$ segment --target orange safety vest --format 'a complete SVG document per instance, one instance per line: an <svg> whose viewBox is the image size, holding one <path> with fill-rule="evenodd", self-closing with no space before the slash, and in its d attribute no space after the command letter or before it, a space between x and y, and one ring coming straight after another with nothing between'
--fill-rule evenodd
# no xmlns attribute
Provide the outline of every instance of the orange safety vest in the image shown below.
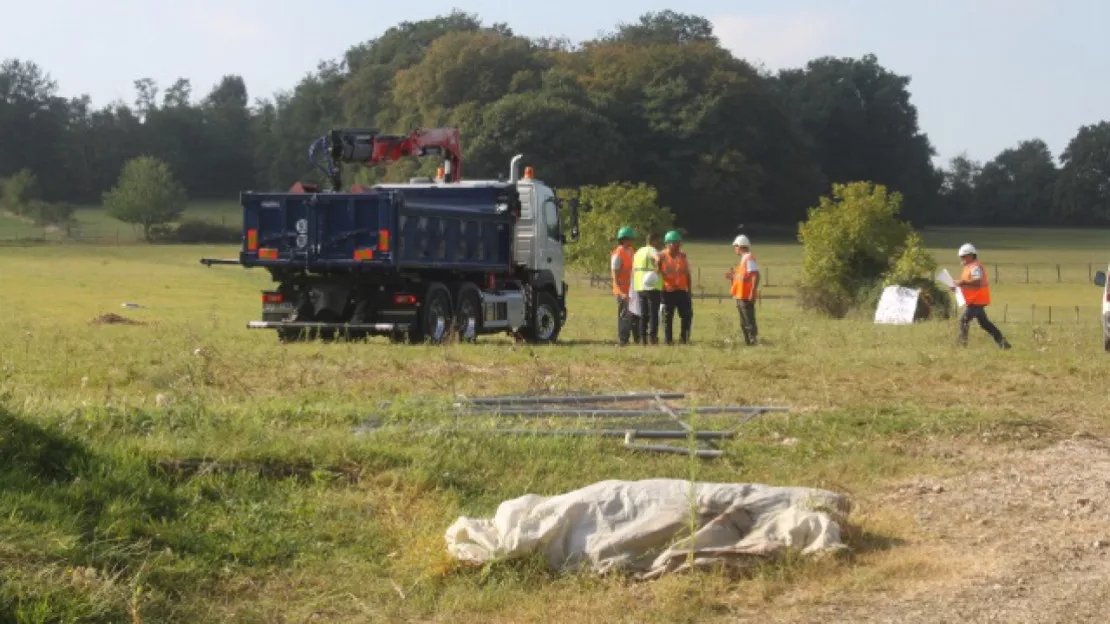
<svg viewBox="0 0 1110 624"><path fill-rule="evenodd" d="M742 256L739 264L734 271L731 292L732 297L742 300L752 300L754 297L754 292L758 271L748 272L749 260L755 261L755 255L749 252Z"/></svg>
<svg viewBox="0 0 1110 624"><path fill-rule="evenodd" d="M625 295L629 294L632 274L633 258L632 252L624 246L619 246L611 252L611 257L619 255L621 259L620 267L616 271L616 284L613 289L616 295Z"/></svg>
<svg viewBox="0 0 1110 624"><path fill-rule="evenodd" d="M980 262L976 260L965 266L963 270L961 279L967 281L973 280L972 272L975 268L979 268L981 273L980 285L978 287L962 286L960 288L964 297L966 304L971 305L986 306L990 304L990 290L987 277L987 272Z"/></svg>
<svg viewBox="0 0 1110 624"><path fill-rule="evenodd" d="M660 257L660 267L662 274L664 292L687 291L690 289L689 279L687 274L688 268L687 255L683 252L678 252L677 256L672 256L670 251L668 250L662 253Z"/></svg>

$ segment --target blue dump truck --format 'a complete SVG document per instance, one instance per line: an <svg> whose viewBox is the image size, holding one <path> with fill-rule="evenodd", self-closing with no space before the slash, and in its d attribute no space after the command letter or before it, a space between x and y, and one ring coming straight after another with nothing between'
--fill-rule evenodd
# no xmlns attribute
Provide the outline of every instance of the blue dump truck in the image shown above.
<svg viewBox="0 0 1110 624"><path fill-rule="evenodd" d="M288 193L242 192L240 198L243 212L242 245L238 260L201 259L202 264L232 264L268 270L277 286L262 292L262 319L248 323L248 328L276 330L280 341L387 336L396 341L441 343L450 339L473 340L480 334L506 333L532 343L556 343L567 318L563 247L569 238L563 233L561 211L570 210L571 240L577 240L577 205L559 201L552 189L536 179L530 167L520 176L521 154L512 159L508 180L462 180L456 129L418 130L407 136L385 136L373 130L338 129L315 142L309 156L316 164L318 147L326 151L326 163L320 166L332 183L328 191L298 183ZM406 184L381 184L342 191L339 163L369 164L426 154L444 154L445 161L435 179L415 177Z"/></svg>

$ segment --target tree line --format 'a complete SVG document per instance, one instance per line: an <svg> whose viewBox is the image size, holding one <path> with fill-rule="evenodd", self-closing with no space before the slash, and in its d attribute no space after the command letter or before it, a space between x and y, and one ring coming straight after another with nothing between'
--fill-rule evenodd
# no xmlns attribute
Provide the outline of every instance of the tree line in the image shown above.
<svg viewBox="0 0 1110 624"><path fill-rule="evenodd" d="M940 170L931 163L936 151L919 125L909 92L910 78L885 69L876 57L814 59L801 68L763 72L723 48L706 18L672 11L652 12L576 46L563 39L521 37L504 23L485 24L475 15L457 11L433 19L397 24L375 38L350 47L341 59L324 61L287 91L251 101L244 78L229 74L199 98L185 77L164 88L148 77L135 80L135 100L93 107L88 96L64 98L46 70L27 60L9 59L0 65L0 206L46 222L78 204L100 203L117 182L127 162L146 155L165 163L190 199L235 199L241 190L284 190L297 181L324 182L307 160L308 144L332 127L372 127L388 133L403 133L420 126L453 125L462 131L466 177L494 177L506 173L511 156L522 151L543 181L560 188L627 182L649 184L683 229L694 234L732 235L744 223L796 224L835 184L866 180L902 194L902 216L917 225L969 223L998 225L1101 224L1110 222L1110 123L1082 127L1062 155L1059 167L1042 140L1024 141L983 165L960 156ZM430 174L438 163L405 161L372 169L350 169L346 179L363 184Z"/></svg>

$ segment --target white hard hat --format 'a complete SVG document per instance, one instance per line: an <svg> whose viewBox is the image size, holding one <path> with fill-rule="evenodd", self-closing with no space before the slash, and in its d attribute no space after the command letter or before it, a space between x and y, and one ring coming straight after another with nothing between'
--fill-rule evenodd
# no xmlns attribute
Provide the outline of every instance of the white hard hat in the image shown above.
<svg viewBox="0 0 1110 624"><path fill-rule="evenodd" d="M750 240L744 235L740 235L735 238L733 242L733 246L750 247Z"/></svg>
<svg viewBox="0 0 1110 624"><path fill-rule="evenodd" d="M959 248L958 254L961 258L966 255L977 255L977 251L974 245L967 243Z"/></svg>
<svg viewBox="0 0 1110 624"><path fill-rule="evenodd" d="M642 282L643 282L642 287L646 289L654 288L657 284L659 279L659 275L654 271L648 271L644 276Z"/></svg>

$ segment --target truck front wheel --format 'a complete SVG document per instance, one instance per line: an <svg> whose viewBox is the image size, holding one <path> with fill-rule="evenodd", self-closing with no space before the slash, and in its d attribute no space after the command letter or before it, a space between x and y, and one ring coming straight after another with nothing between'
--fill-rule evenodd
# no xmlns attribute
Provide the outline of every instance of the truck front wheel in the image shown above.
<svg viewBox="0 0 1110 624"><path fill-rule="evenodd" d="M561 316L558 302L554 295L547 291L538 291L536 295L535 303L529 325L522 332L523 338L530 343L543 344L556 342L561 330Z"/></svg>
<svg viewBox="0 0 1110 624"><path fill-rule="evenodd" d="M476 285L469 283L464 283L459 288L456 303L457 307L455 317L459 339L466 342L475 342L482 318L481 305L481 293Z"/></svg>

